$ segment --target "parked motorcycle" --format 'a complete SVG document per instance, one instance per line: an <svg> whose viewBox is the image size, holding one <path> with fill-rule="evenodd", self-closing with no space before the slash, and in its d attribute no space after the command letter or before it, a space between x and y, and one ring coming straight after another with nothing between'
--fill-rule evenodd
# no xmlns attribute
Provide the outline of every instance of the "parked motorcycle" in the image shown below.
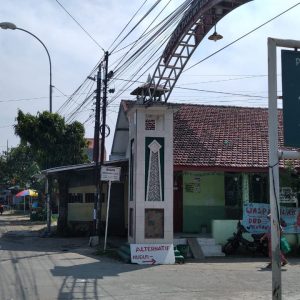
<svg viewBox="0 0 300 300"><path fill-rule="evenodd" d="M249 251L252 255L261 254L265 256L268 256L268 244L267 240L260 241L260 238L264 235L262 234L251 234L253 240L251 241L247 239L243 236L243 234L248 232L244 226L242 225L240 221L238 221L237 226L237 230L233 235L233 236L229 238L226 244L222 247L222 251L227 255L233 254L237 251L240 246Z"/></svg>

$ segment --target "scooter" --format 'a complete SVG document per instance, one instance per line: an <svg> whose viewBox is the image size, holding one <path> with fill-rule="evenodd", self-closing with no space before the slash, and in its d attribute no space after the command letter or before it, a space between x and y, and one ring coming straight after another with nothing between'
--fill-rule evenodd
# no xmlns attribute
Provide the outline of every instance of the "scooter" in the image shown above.
<svg viewBox="0 0 300 300"><path fill-rule="evenodd" d="M222 251L227 255L234 254L238 249L241 246L247 250L253 254L251 255L261 254L265 256L268 256L268 244L267 240L263 240L263 241L260 240L263 235L264 234L251 234L251 235L253 239L254 240L250 241L243 236L243 232L244 233L248 232L244 226L242 225L240 221L238 221L237 226L237 230L233 235L233 236L228 239L226 244L222 247Z"/></svg>

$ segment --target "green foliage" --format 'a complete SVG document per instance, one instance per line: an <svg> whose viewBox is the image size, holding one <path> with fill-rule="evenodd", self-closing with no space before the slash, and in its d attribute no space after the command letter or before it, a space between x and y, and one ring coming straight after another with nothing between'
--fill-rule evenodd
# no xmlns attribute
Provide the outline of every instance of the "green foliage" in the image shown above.
<svg viewBox="0 0 300 300"><path fill-rule="evenodd" d="M30 147L22 144L17 147L11 149L0 156L0 185L7 186L18 185L21 187L25 187L28 183L32 188L33 182L33 175L39 173L39 168L36 162L35 162L33 153Z"/></svg>
<svg viewBox="0 0 300 300"><path fill-rule="evenodd" d="M29 114L25 114L19 109L17 119L17 125L15 125L15 132L21 139L21 143L28 143L33 151L34 157L41 169L44 169L66 165L82 163L88 160L83 150L86 146L86 142L84 138L84 128L82 124L78 122L74 122L71 124L66 124L64 118L55 113L53 114L46 111L42 113L38 113L36 117Z"/></svg>
<svg viewBox="0 0 300 300"><path fill-rule="evenodd" d="M291 165L287 164L288 166L281 170L280 171L280 186L283 187L291 187L294 192L299 192L300 190L300 175L296 169Z"/></svg>
<svg viewBox="0 0 300 300"><path fill-rule="evenodd" d="M47 219L47 217L46 210L41 208L40 209L31 211L30 216L30 220L33 221L46 221Z"/></svg>

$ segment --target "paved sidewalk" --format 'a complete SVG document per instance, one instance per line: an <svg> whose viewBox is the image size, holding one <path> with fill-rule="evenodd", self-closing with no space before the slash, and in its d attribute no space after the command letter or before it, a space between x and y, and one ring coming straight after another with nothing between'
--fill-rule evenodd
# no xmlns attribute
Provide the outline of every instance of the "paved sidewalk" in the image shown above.
<svg viewBox="0 0 300 300"><path fill-rule="evenodd" d="M268 260L264 258L254 258L233 256L199 261L189 260L185 264L145 266L124 263L105 256L96 256L94 248L88 247L88 238L40 238L37 233L44 224L33 224L22 216L1 215L0 220L0 269L0 300L55 300L78 299L87 300L91 299L112 300L197 300L243 300L271 299L271 288L272 276L271 271L264 268ZM299 283L300 265L300 258L290 258L290 264L282 269L283 300L300 300L300 287ZM35 234L26 234L22 236L21 233L31 232Z"/></svg>
<svg viewBox="0 0 300 300"><path fill-rule="evenodd" d="M10 235L25 236L29 237L30 236L38 236L40 235L42 231L46 229L46 222L32 222L30 221L30 217L28 214L16 213L13 211L5 211L4 214L0 216L0 234L1 236L6 235Z"/></svg>

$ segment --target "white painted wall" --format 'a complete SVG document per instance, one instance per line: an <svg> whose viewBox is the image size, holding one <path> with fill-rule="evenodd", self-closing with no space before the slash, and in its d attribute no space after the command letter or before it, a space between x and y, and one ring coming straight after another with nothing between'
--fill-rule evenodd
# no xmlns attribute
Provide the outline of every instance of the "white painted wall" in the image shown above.
<svg viewBox="0 0 300 300"><path fill-rule="evenodd" d="M173 110L166 105L159 104L155 104L149 107L142 105L136 105L128 112L129 122L129 145L133 138L135 140L134 147L134 161L135 159L133 182L133 201L128 201L128 217L130 208L134 209L133 237L128 236L129 243L142 244L149 243L173 243ZM145 201L145 137L159 137L164 138L164 175L164 201ZM145 208L164 209L164 238L160 239L145 239ZM146 116L151 116L156 119L156 130L145 130L145 122ZM128 156L131 155L129 150Z"/></svg>

